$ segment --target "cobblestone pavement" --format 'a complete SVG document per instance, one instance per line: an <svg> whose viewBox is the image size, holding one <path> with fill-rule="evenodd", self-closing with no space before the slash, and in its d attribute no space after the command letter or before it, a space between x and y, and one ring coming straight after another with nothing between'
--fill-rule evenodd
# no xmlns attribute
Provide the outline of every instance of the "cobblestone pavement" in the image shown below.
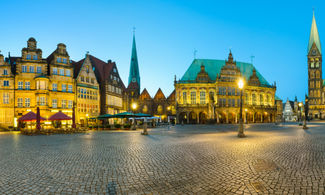
<svg viewBox="0 0 325 195"><path fill-rule="evenodd" d="M324 194L325 172L325 124L319 123L309 123L310 130L305 131L295 123L282 125L262 124L245 125L247 137L242 139L236 137L237 126L228 125L208 126L197 125L189 126L179 126L167 128L159 128L149 131L149 136L140 136L140 131L120 132L90 132L85 134L38 136L26 136L15 133L0 133L0 194Z"/></svg>

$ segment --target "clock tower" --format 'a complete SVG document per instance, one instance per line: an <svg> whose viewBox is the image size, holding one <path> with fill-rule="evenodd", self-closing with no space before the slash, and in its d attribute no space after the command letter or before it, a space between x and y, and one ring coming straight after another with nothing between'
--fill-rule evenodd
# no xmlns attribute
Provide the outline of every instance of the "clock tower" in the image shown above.
<svg viewBox="0 0 325 195"><path fill-rule="evenodd" d="M322 73L322 54L320 41L317 27L314 12L313 15L311 30L308 46L307 56L308 60L308 92L309 96L310 114L311 112L313 118L322 118L321 114L320 109L321 104L323 104L322 95L323 94L322 89L323 84Z"/></svg>

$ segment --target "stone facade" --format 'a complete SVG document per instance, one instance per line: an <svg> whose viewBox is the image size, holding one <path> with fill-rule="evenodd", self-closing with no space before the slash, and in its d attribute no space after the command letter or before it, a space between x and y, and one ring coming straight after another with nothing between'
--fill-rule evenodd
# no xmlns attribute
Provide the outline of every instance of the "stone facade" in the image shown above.
<svg viewBox="0 0 325 195"><path fill-rule="evenodd" d="M189 123L194 124L210 122L225 123L239 123L240 97L241 92L238 87L238 80L242 77L245 81L243 92L243 119L245 123L268 122L274 122L278 116L276 100L282 102L275 95L276 89L276 85L270 85L256 70L251 64L243 63L234 61L231 51L226 61L214 60L199 60L195 59L190 67L181 79L175 82L177 119L178 123ZM206 67L210 68L207 71Z"/></svg>

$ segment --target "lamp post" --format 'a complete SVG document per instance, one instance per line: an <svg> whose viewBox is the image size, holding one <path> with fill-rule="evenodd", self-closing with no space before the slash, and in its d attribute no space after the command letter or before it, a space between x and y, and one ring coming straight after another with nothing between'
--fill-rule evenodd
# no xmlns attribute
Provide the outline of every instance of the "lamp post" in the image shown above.
<svg viewBox="0 0 325 195"><path fill-rule="evenodd" d="M304 130L308 129L306 122L308 115L308 108L309 110L308 105L308 97L306 94L305 99L305 103L304 108L305 114L303 126L303 129L306 129Z"/></svg>
<svg viewBox="0 0 325 195"><path fill-rule="evenodd" d="M299 126L303 125L302 124L301 121L302 123L302 104L300 101L298 105L299 117Z"/></svg>
<svg viewBox="0 0 325 195"><path fill-rule="evenodd" d="M134 114L137 108L137 103L133 102L135 103L132 103L131 107L133 112ZM132 128L130 129L135 130L136 130L135 119L134 117L133 119L133 121Z"/></svg>
<svg viewBox="0 0 325 195"><path fill-rule="evenodd" d="M240 113L239 122L238 137L241 138L245 137L243 125L242 114L242 106L243 108L242 99L243 91L244 83L243 79L240 79L238 82L238 86L240 90Z"/></svg>

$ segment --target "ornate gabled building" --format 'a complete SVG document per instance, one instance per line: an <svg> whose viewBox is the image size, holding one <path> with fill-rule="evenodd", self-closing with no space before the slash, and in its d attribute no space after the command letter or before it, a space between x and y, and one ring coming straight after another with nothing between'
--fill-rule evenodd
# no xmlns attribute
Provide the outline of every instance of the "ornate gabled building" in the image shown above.
<svg viewBox="0 0 325 195"><path fill-rule="evenodd" d="M320 40L317 27L314 12L313 17L309 40L307 51L308 77L308 88L309 100L308 98L309 106L309 118L321 119L325 119L325 81L322 77L322 53Z"/></svg>
<svg viewBox="0 0 325 195"><path fill-rule="evenodd" d="M191 65L180 80L175 80L176 110L176 114L178 123L204 123L208 121L220 123L235 123L239 122L240 91L237 83L240 77L245 80L245 86L243 94L243 103L244 107L243 118L245 122L271 122L275 121L279 114L283 114L276 111L279 104L282 108L282 101L275 96L276 86L268 83L260 73L256 70L252 64L234 61L232 53L230 52L227 60L217 60L195 59ZM281 103L276 103L278 101Z"/></svg>
<svg viewBox="0 0 325 195"><path fill-rule="evenodd" d="M99 83L95 74L96 67L92 64L90 59L90 55L87 53L85 56L85 58L77 62L73 63L74 67L74 73L76 94L75 99L76 123L82 126L87 125L89 118L97 117L100 113L100 96Z"/></svg>

